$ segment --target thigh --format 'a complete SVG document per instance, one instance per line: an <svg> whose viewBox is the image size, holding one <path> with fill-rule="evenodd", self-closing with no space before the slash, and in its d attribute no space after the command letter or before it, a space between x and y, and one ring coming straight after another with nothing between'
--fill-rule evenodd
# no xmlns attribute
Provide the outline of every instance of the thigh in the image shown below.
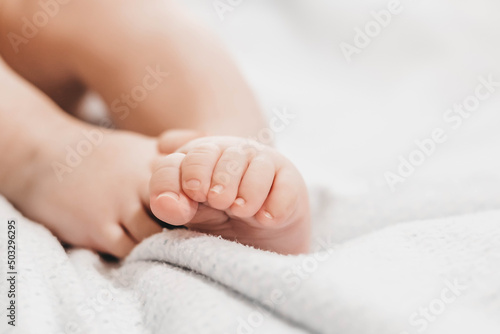
<svg viewBox="0 0 500 334"><path fill-rule="evenodd" d="M49 96L65 110L72 111L85 90L84 86L72 72L67 60L69 45L61 33L63 22L67 21L66 14L61 4L57 1L42 2L25 0L0 0L0 55L11 69Z"/></svg>

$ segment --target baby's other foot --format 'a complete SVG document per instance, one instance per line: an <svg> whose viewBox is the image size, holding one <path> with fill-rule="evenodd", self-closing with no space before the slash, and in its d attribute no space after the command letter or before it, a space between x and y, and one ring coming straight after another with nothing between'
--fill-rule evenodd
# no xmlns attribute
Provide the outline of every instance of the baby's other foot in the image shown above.
<svg viewBox="0 0 500 334"><path fill-rule="evenodd" d="M307 252L310 238L310 215L307 191L304 181L295 166L274 149L256 142L234 137L203 137L189 142L174 153L161 157L155 165L150 185L150 202L152 211L156 217L171 225L185 225L194 230L220 236L259 248L285 254L295 254Z"/></svg>

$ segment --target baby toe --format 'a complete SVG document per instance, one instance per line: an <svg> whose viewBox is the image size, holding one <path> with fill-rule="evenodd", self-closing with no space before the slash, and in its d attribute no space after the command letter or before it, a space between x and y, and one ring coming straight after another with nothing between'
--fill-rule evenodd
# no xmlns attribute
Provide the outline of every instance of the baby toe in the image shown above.
<svg viewBox="0 0 500 334"><path fill-rule="evenodd" d="M150 183L150 204L153 214L159 219L171 225L183 225L189 222L194 216L197 209L198 203L193 201L183 193L180 182L180 167L185 155L180 153L176 153L160 158L157 162L152 175Z"/></svg>
<svg viewBox="0 0 500 334"><path fill-rule="evenodd" d="M289 223L288 219L295 211L299 197L301 181L300 176L294 170L286 169L280 169L277 173L270 191L269 195L260 209L255 216L256 220L263 225L270 228L281 228Z"/></svg>
<svg viewBox="0 0 500 334"><path fill-rule="evenodd" d="M275 176L276 168L272 161L263 157L255 157L250 163L246 171L240 184L237 197L230 209L232 214L241 218L247 218L252 217L257 213L264 203L269 194Z"/></svg>
<svg viewBox="0 0 500 334"><path fill-rule="evenodd" d="M205 135L204 133L198 131L190 130L168 130L163 133L159 136L158 143L158 148L160 153L165 154L170 154L174 152L183 145L192 140L201 137Z"/></svg>
<svg viewBox="0 0 500 334"><path fill-rule="evenodd" d="M211 187L208 196L208 204L213 208L220 210L226 210L232 205L235 200L242 177L248 166L248 156L240 149L232 147L225 150L221 156L213 172L211 183Z"/></svg>
<svg viewBox="0 0 500 334"><path fill-rule="evenodd" d="M181 165L182 189L192 200L199 202L207 202L207 195L210 188L213 171L216 164L222 152L216 144L202 144L189 150Z"/></svg>

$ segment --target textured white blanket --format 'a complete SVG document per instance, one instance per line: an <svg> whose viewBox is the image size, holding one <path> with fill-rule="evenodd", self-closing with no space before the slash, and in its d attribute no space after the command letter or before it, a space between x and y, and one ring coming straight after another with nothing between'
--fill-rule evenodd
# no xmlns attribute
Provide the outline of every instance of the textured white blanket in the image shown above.
<svg viewBox="0 0 500 334"><path fill-rule="evenodd" d="M40 225L27 221L2 201L0 220L17 218L19 259L17 328L8 330L4 320L2 327L9 333L297 333L307 332L328 333L478 333L491 334L500 332L500 269L500 211L492 211L474 215L401 224L336 246L331 245L328 239L318 240L324 249L311 255L296 257L287 257L256 250L220 239L186 231L166 231L143 242L121 266L105 263L94 253L84 250L74 250L66 253L55 238ZM3 233L2 251L5 255L6 238ZM2 292L7 284L2 280Z"/></svg>
<svg viewBox="0 0 500 334"><path fill-rule="evenodd" d="M221 20L211 1L185 1L222 36L249 78L271 118L287 109L295 117L276 135L280 148L297 163L312 187L314 253L308 256L286 257L260 251L226 241L186 231L166 231L143 242L122 265L106 263L89 250L65 251L45 227L22 218L6 201L0 199L1 254L6 254L6 220L17 218L19 257L17 328L6 326L6 278L0 278L0 333L290 333L397 334L500 333L500 162L498 151L500 140L500 87L500 39L499 2L492 0L469 2L447 0L438 2L401 0L402 10L348 62L340 46L344 42L354 45L358 28L363 30L390 1L233 1ZM7 271L2 257L1 276ZM464 105L462 113L457 111L456 104Z"/></svg>

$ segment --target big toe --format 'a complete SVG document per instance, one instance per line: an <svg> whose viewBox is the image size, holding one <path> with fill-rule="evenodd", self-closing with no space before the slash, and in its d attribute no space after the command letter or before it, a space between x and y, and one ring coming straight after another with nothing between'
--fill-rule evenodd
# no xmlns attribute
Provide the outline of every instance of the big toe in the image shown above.
<svg viewBox="0 0 500 334"><path fill-rule="evenodd" d="M196 214L198 203L193 201L183 193L180 183L180 167L185 155L180 153L175 153L163 157L158 160L154 168L150 183L150 204L153 214L159 219L171 225L183 225L189 222Z"/></svg>
<svg viewBox="0 0 500 334"><path fill-rule="evenodd" d="M178 194L171 192L165 192L150 198L150 204L153 214L159 219L169 224L178 226L179 225L184 225L191 221L196 214L198 203L193 201L182 194Z"/></svg>

